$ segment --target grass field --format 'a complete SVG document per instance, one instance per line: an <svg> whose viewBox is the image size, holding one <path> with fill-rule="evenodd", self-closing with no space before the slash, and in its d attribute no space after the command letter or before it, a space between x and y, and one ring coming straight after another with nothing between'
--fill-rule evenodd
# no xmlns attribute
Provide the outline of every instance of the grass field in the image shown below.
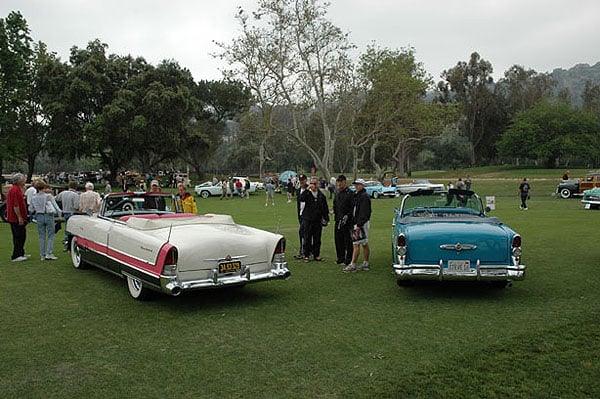
<svg viewBox="0 0 600 399"><path fill-rule="evenodd" d="M598 229L600 212L585 210L578 199L563 200L552 196L559 172L509 170L494 174L493 170L473 171L474 189L484 196L495 195L497 208L493 213L522 235L527 278L502 291L468 284L425 284L399 289L391 272L391 218L398 199L373 200L371 271L343 275L334 263L333 233L330 226L324 230L323 254L327 262L305 264L292 258L298 247L295 203L287 204L283 195L276 195L276 206L264 207L264 194L253 195L249 200L197 199L200 213L230 213L237 222L284 234L288 240L288 258L293 277L286 281L273 281L235 289L199 292L175 297L161 296L147 303L130 300L124 281L98 270L75 270L64 252L58 261L38 262L38 238L33 225L28 228L27 251L33 259L17 264L8 261L12 247L9 224L0 224L0 393L0 398L461 398L600 398L600 293ZM532 197L529 211L520 211L517 189L520 176L532 176ZM432 181L447 183L449 177L441 172L431 175Z"/></svg>

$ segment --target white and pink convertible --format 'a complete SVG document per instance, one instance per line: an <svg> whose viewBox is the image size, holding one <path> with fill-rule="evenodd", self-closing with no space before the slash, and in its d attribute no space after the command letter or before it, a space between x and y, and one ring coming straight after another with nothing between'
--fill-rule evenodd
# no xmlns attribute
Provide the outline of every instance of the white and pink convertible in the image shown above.
<svg viewBox="0 0 600 399"><path fill-rule="evenodd" d="M153 290L176 296L185 291L244 285L250 283L274 279L287 279L290 275L285 257L285 238L281 235L246 226L236 224L230 215L211 214L199 215L183 213L176 198L171 193L139 192L112 193L104 197L98 215L74 215L68 221L66 229L70 237L70 247L73 266L78 269L91 265L118 275L126 279L130 295L136 299L145 299Z"/></svg>

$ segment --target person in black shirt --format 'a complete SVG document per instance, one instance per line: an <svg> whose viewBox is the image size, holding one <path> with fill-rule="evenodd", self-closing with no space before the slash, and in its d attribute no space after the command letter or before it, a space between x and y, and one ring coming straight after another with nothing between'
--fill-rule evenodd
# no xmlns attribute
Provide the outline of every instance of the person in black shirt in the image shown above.
<svg viewBox="0 0 600 399"><path fill-rule="evenodd" d="M309 188L303 192L300 199L301 207L301 219L304 225L304 262L308 263L310 260L309 258L312 254L314 261L323 261L324 259L320 256L322 228L329 223L329 213L326 196L318 189L318 179L313 177L310 180Z"/></svg>
<svg viewBox="0 0 600 399"><path fill-rule="evenodd" d="M524 210L528 210L527 203L526 204L527 201L530 197L530 192L531 188L527 180L527 178L523 178L523 179L519 187L520 196L521 198L521 202L520 209Z"/></svg>
<svg viewBox="0 0 600 399"><path fill-rule="evenodd" d="M297 212L299 224L299 228L298 232L299 234L300 248L298 253L293 256L297 259L304 259L304 223L301 217L301 211L303 207L301 200L301 196L304 191L308 189L307 178L303 173L298 176L299 186L296 193L297 207Z"/></svg>
<svg viewBox="0 0 600 399"><path fill-rule="evenodd" d="M370 227L371 207L370 197L365 189L365 181L362 179L356 179L353 183L357 191L354 196L353 219L353 229L351 233L353 236L353 249L352 262L341 270L344 272L353 272L357 270L367 271L370 270L369 262L370 250L368 242L368 236ZM363 263L359 266L356 265L360 252L361 245L363 248Z"/></svg>
<svg viewBox="0 0 600 399"><path fill-rule="evenodd" d="M353 200L354 194L347 185L346 177L341 175L336 179L337 185L337 192L334 198L333 205L334 217L335 223L334 236L337 259L335 263L346 266L350 264L352 259L353 249L351 234L351 230L353 226L352 216L353 206Z"/></svg>
<svg viewBox="0 0 600 399"><path fill-rule="evenodd" d="M144 202L144 209L155 209L161 211L166 211L166 205L164 197L160 196L154 196L150 195L145 197ZM160 186L158 180L152 180L151 185L151 191L147 193L151 194L154 192L160 192Z"/></svg>

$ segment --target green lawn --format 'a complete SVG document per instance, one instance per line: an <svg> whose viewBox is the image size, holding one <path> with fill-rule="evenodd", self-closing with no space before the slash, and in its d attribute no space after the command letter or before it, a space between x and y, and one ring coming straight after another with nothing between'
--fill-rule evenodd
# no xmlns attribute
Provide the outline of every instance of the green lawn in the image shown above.
<svg viewBox="0 0 600 399"><path fill-rule="evenodd" d="M200 292L174 297L161 296L148 303L130 300L124 281L95 269L79 271L71 267L67 254L58 253L59 261L39 262L36 226L29 226L27 248L33 259L17 264L8 261L12 247L9 225L0 223L0 315L0 398L362 398L600 398L600 293L598 229L600 212L585 210L578 199L564 200L551 196L562 171L536 173L513 170L512 177L491 172L474 173L474 189L484 196L495 195L497 209L492 213L523 235L524 261L528 266L527 278L504 290L461 284L424 284L399 289L391 272L391 214L399 199L373 200L371 271L343 275L335 264L332 227L325 228L323 251L326 262L305 264L292 258L298 247L295 203L287 204L283 195L276 195L276 206L264 207L264 194L253 195L249 200L197 199L200 212L232 214L236 222L285 234L292 278L233 289ZM532 198L529 211L519 211L518 182L523 175L532 176ZM439 174L430 179L446 183L449 175Z"/></svg>

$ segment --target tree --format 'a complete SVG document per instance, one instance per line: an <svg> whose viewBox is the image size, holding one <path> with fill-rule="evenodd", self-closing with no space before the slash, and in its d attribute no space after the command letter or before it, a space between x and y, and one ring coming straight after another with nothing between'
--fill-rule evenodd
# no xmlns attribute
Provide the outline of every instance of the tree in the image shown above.
<svg viewBox="0 0 600 399"><path fill-rule="evenodd" d="M46 65L55 61L55 54L48 53L45 44L39 42L34 47L34 53L30 63L27 65L30 85L28 90L19 109L19 114L16 126L16 130L19 140L20 148L15 154L15 158L24 162L27 164L27 179L31 181L35 166L36 160L45 147L45 143L49 130L49 116L43 105L43 98L46 96L44 80L48 79Z"/></svg>
<svg viewBox="0 0 600 399"><path fill-rule="evenodd" d="M497 87L497 92L504 100L507 115L510 119L518 112L531 108L543 98L547 98L552 96L552 90L555 84L551 75L547 74L540 74L531 69L527 70L523 67L515 64L504 73L504 78L499 80Z"/></svg>
<svg viewBox="0 0 600 399"><path fill-rule="evenodd" d="M184 139L185 143L182 153L186 160L198 171L212 167L223 167L226 160L224 156L217 157L217 149L223 142L223 134L226 129L226 122L239 119L239 115L248 109L251 99L251 91L240 82L232 80L210 81L200 80L196 86L194 95L199 104L189 134Z"/></svg>
<svg viewBox="0 0 600 399"><path fill-rule="evenodd" d="M433 82L422 66L415 58L414 49L410 48L399 50L380 49L372 46L362 55L359 71L363 81L364 99L356 124L355 134L351 143L355 158L362 147L366 144L370 144L369 158L378 178L382 179L386 172L391 172L397 167L400 175L404 175L406 169L410 170L410 159L411 149L424 140L441 134L447 122L444 117L448 108L424 101L426 92ZM390 170L382 169L379 159L392 159L395 163Z"/></svg>
<svg viewBox="0 0 600 399"><path fill-rule="evenodd" d="M220 44L223 51L220 56L238 68L230 72L248 85L262 106L267 124L273 122L266 104L273 106L286 106L293 117L290 126L275 126L269 131L284 132L306 150L326 178L330 179L335 151L337 133L344 128L343 123L348 121L341 115L345 109L341 104L353 69L347 52L352 46L344 33L325 18L327 5L317 0L259 0L258 10L252 13L252 20L257 23L267 21L261 26L250 26L250 16L241 8L237 17L243 33L229 45ZM314 117L318 119L320 136L318 140L311 139L311 133L308 129Z"/></svg>
<svg viewBox="0 0 600 399"><path fill-rule="evenodd" d="M457 102L461 104L462 112L462 117L460 121L460 129L468 139L471 145L471 165L475 165L484 155L482 151L486 144L495 142L490 126L495 113L500 109L495 103L496 99L493 95L492 89L493 79L491 75L493 71L491 63L481 58L479 54L475 52L471 54L469 62L460 62L453 68L443 71L442 76L445 80L438 83L438 89L440 93L439 100L444 103ZM493 145L488 147L493 148Z"/></svg>
<svg viewBox="0 0 600 399"><path fill-rule="evenodd" d="M594 114L598 117L600 117L600 86L592 84L589 80L586 81L582 95L582 99L583 109L590 112Z"/></svg>
<svg viewBox="0 0 600 399"><path fill-rule="evenodd" d="M27 23L20 12L12 11L5 20L0 18L0 175L3 170L3 163L4 159L12 158L18 149L13 144L20 143L22 148L24 144L18 135L17 126L19 118L25 117L19 113L26 99L31 81L31 62L33 55L32 41ZM9 138L17 138L17 140L9 140Z"/></svg>
<svg viewBox="0 0 600 399"><path fill-rule="evenodd" d="M557 167L562 159L576 158L583 159L593 162L598 159L600 144L597 133L600 129L600 123L598 119L586 111L572 109L568 104L562 102L554 103L547 101L541 101L528 110L519 112L513 119L511 126L505 131L498 143L499 154L507 158L522 158L540 160L548 167Z"/></svg>
<svg viewBox="0 0 600 399"><path fill-rule="evenodd" d="M149 69L139 76L143 85L136 85L136 91L139 102L136 109L135 125L135 132L136 154L141 163L143 171L155 170L159 164L169 159L179 158L185 143L185 139L190 133L191 122L197 113L198 101L193 95L195 84L190 72L186 69L182 69L175 61L163 61L158 67Z"/></svg>

